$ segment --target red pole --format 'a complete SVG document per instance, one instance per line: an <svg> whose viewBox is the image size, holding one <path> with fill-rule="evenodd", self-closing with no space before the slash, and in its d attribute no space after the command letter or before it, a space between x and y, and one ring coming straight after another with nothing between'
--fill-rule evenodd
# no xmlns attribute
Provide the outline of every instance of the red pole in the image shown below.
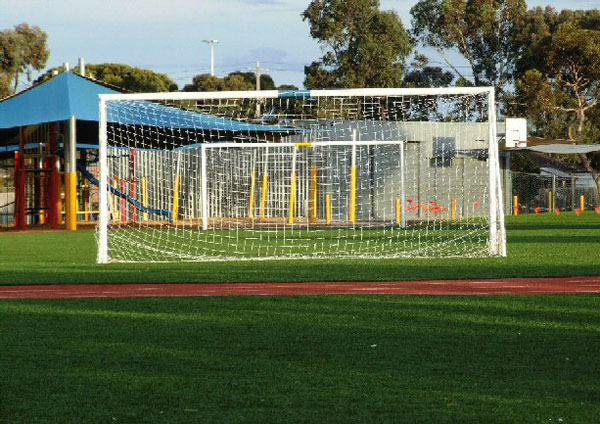
<svg viewBox="0 0 600 424"><path fill-rule="evenodd" d="M130 196L134 199L136 198L135 189L136 189L135 176L135 155L136 151L132 147L131 151L130 172ZM135 222L136 218L136 210L135 206L132 206L132 221Z"/></svg>
<svg viewBox="0 0 600 424"><path fill-rule="evenodd" d="M19 151L15 151L15 162L14 177L15 197L14 220L14 225L17 229L20 225L20 216L18 212L20 208L20 173L19 168L20 162L19 155Z"/></svg>
<svg viewBox="0 0 600 424"><path fill-rule="evenodd" d="M16 213L15 226L22 230L26 229L26 174L24 152L24 128L20 126L19 136L20 134L20 143L18 155L16 155L16 164L18 177L16 180L16 194L15 198L16 202Z"/></svg>
<svg viewBox="0 0 600 424"><path fill-rule="evenodd" d="M48 191L48 222L52 228L57 228L60 222L59 217L60 212L59 207L60 193L59 195L60 179L58 166L59 166L58 158L56 154L58 135L58 124L55 122L50 124L50 134L49 149L52 154L50 161L50 174Z"/></svg>

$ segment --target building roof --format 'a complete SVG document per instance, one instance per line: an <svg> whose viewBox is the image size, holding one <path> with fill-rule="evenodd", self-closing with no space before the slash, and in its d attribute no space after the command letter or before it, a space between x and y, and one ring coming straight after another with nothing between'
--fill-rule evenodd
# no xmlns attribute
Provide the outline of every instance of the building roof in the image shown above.
<svg viewBox="0 0 600 424"><path fill-rule="evenodd" d="M539 145L529 146L524 149L541 153L556 154L585 154L600 151L600 144L584 144L580 145L574 144L548 144L544 145Z"/></svg>

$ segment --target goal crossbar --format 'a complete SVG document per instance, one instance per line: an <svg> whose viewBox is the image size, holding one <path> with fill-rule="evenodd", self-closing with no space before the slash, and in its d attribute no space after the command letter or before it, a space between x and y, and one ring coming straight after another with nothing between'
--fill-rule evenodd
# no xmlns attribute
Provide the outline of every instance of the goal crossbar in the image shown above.
<svg viewBox="0 0 600 424"><path fill-rule="evenodd" d="M100 101L149 101L190 100L230 99L234 98L257 99L291 98L304 97L318 98L323 97L334 97L367 96L372 97L383 96L387 97L402 96L471 95L494 93L494 87L441 87L443 88L382 88L311 90L272 90L250 91L227 91L205 92L172 92L117 94L99 94Z"/></svg>

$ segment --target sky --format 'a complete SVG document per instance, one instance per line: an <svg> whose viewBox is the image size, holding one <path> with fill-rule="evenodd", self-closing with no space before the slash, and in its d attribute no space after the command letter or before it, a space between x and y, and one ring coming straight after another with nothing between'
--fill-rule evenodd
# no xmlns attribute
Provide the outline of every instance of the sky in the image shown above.
<svg viewBox="0 0 600 424"><path fill-rule="evenodd" d="M76 64L79 57L84 57L87 63L102 63L106 62L125 63L167 74L182 87L198 74L210 72L210 48L202 39L219 39L215 49L215 72L218 77L234 71L249 71L259 60L263 71L271 75L277 84L293 84L302 88L304 66L319 58L321 51L317 42L310 37L308 24L301 19L301 14L308 4L308 0L0 0L0 30L10 28L22 22L38 26L48 33L48 43L51 54L48 67L58 66L65 62ZM528 0L528 7L552 5L556 8L587 9L598 7L600 0ZM417 0L380 0L382 10L396 10L406 28L410 27L410 9ZM427 52L435 63L434 52Z"/></svg>

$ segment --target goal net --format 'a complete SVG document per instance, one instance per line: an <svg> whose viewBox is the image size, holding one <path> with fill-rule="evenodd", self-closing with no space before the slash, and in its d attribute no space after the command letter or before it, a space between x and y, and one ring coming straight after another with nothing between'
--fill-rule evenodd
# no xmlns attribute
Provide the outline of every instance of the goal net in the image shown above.
<svg viewBox="0 0 600 424"><path fill-rule="evenodd" d="M496 133L493 89L485 88L448 88L444 89L370 89L314 91L283 91L101 95L100 101L100 216L97 234L99 262L118 261L161 261L355 257L384 258L409 257L493 256L506 254Z"/></svg>

